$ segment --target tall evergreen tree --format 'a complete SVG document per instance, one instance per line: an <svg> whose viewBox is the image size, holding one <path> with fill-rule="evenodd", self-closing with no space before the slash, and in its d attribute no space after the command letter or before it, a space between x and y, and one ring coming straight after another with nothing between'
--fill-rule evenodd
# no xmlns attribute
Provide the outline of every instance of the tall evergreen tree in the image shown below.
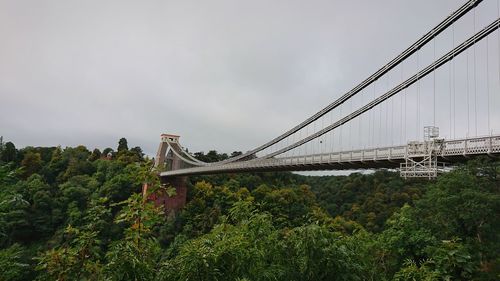
<svg viewBox="0 0 500 281"><path fill-rule="evenodd" d="M15 161L17 157L17 150L12 142L6 142L3 149L1 152L0 158L3 162L7 162L6 163Z"/></svg>
<svg viewBox="0 0 500 281"><path fill-rule="evenodd" d="M121 138L119 141L117 151L119 152L123 151L127 151L128 149L128 144L126 138Z"/></svg>

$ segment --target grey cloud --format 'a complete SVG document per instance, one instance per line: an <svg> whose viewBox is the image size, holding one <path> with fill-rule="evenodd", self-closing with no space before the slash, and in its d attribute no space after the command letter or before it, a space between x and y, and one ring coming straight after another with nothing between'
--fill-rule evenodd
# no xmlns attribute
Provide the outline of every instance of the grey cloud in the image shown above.
<svg viewBox="0 0 500 281"><path fill-rule="evenodd" d="M215 149L226 152L250 149L272 138L306 118L354 86L412 43L460 5L462 1L398 1L394 0L374 1L262 1L154 1L0 0L0 134L20 145L86 145L90 148L116 146L117 139L125 135L132 145L141 145L148 154L155 154L160 132L180 133L184 145L192 151ZM493 12L487 12L496 2L486 0L484 11L478 14L478 26L485 24ZM470 29L470 25L464 24L457 32ZM451 47L443 38L442 50ZM430 61L428 52L421 59ZM396 83L397 72L390 81Z"/></svg>

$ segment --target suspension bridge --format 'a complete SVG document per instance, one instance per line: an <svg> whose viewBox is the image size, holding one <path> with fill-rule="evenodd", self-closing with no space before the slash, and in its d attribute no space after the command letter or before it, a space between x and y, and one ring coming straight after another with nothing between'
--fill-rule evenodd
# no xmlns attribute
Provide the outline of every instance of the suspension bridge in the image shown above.
<svg viewBox="0 0 500 281"><path fill-rule="evenodd" d="M185 177L192 175L247 172L361 169L391 168L399 169L402 178L417 177L434 178L448 166L464 161L473 156L482 155L493 157L500 155L500 4L498 0L469 0L397 56L345 94L299 124L275 138L245 153L219 162L207 163L198 160L181 145L179 135L163 134L154 164L164 170L160 174L162 181L176 186L180 199L185 201Z"/></svg>

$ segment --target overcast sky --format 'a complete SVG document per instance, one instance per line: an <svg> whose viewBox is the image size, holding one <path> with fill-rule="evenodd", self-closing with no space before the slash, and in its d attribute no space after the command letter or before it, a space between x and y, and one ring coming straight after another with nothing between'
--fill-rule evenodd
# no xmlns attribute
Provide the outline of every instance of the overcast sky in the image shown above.
<svg viewBox="0 0 500 281"><path fill-rule="evenodd" d="M213 149L223 152L246 151L271 139L322 108L352 88L406 48L466 1L452 0L363 0L346 1L324 0L181 1L153 0L0 0L0 135L19 146L72 146L82 144L90 148L116 147L119 137L127 137L130 146L140 146L150 155L155 153L161 132L180 134L182 143L192 151L206 151ZM487 23L486 16L478 14L478 29ZM485 10L489 5L496 10L496 1L486 1Z"/></svg>

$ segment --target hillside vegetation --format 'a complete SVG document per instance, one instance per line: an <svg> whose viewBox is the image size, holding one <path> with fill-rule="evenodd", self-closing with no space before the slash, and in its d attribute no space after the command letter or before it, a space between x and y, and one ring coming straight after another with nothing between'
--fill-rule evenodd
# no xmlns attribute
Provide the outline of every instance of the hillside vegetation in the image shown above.
<svg viewBox="0 0 500 281"><path fill-rule="evenodd" d="M144 199L141 193L141 183L148 182L158 186L157 177L149 171L152 163L139 147L129 148L126 139L120 139L117 149L89 150L85 147L29 147L17 149L12 142L0 143L0 280L279 280L500 280L500 164L490 159L474 159L433 181L401 179L396 173L382 170L371 174L313 177L287 173L236 174L190 177L187 206L174 217L167 217L161 209ZM195 156L206 161L216 161L228 156L212 151L206 154L199 151Z"/></svg>

